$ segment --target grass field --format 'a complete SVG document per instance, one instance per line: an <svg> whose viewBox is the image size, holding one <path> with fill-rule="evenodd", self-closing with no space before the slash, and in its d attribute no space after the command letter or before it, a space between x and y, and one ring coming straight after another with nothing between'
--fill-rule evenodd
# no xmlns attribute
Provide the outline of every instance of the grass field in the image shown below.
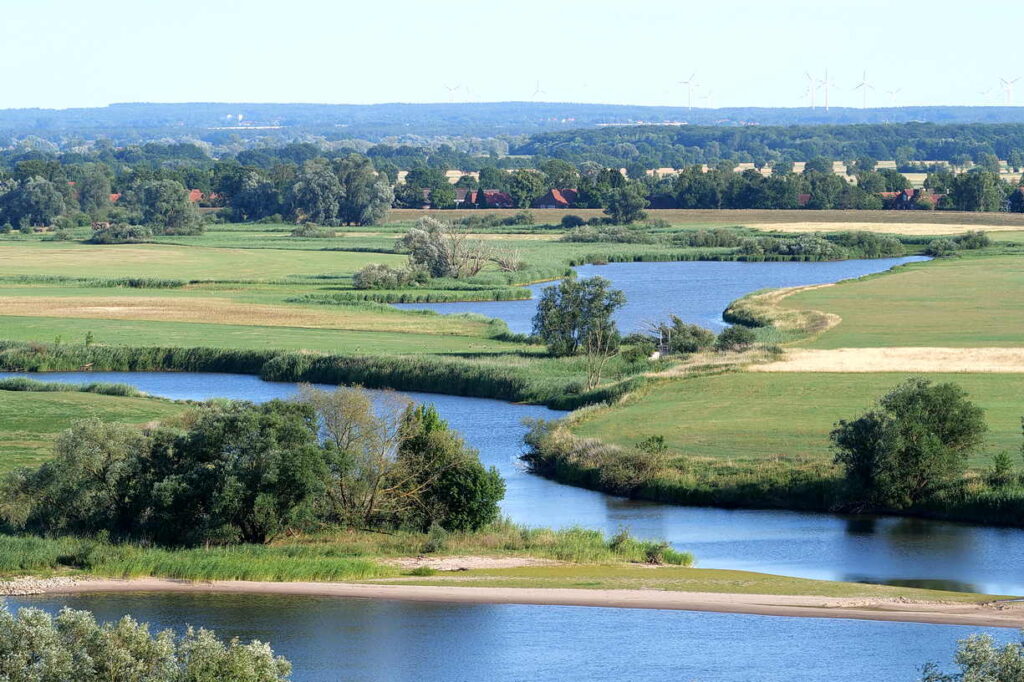
<svg viewBox="0 0 1024 682"><path fill-rule="evenodd" d="M341 354L452 354L465 355L526 352L537 353L539 347L510 343L482 337L420 333L322 329L298 327L132 320L21 316L0 318L0 337L11 340L50 342L59 337L66 343L82 343L88 333L92 331L95 343L111 345L146 346L212 347L234 349L312 350Z"/></svg>
<svg viewBox="0 0 1024 682"><path fill-rule="evenodd" d="M797 343L812 348L908 346L989 347L1024 345L1024 259L1016 255L982 258L968 257L906 266L895 272L801 292L782 300L782 308L792 310L812 309L839 315L842 320L838 325L816 337Z"/></svg>
<svg viewBox="0 0 1024 682"><path fill-rule="evenodd" d="M724 460L830 459L828 434L837 420L855 418L870 408L874 400L909 376L905 374L858 374L794 373L788 374L734 373L678 380L658 384L627 404L598 412L573 429L574 433L627 447L651 435L662 435L673 454L689 457L707 457ZM975 402L985 409L989 429L984 446L970 462L975 468L990 466L992 454L1005 450L1015 455L1021 447L1021 418L1024 414L1024 374L930 374L926 376L936 382L951 381L961 385Z"/></svg>
<svg viewBox="0 0 1024 682"><path fill-rule="evenodd" d="M0 472L5 472L20 466L34 466L51 456L53 439L74 421L88 417L94 417L104 420L140 424L167 418L181 412L185 407L172 402L150 398L125 397L76 392L29 392L0 390L0 408L3 436L0 440Z"/></svg>
<svg viewBox="0 0 1024 682"><path fill-rule="evenodd" d="M91 245L70 242L48 242L33 240L3 243L0 247L0 272L6 275L34 274L39 273L80 277L113 277L132 276L183 279L276 279L292 275L351 274L367 262L367 254L355 252L325 251L310 251L299 254L290 251L269 249L232 249L210 248L197 249L165 244ZM373 254L373 261L398 266L405 262L405 257L391 254Z"/></svg>

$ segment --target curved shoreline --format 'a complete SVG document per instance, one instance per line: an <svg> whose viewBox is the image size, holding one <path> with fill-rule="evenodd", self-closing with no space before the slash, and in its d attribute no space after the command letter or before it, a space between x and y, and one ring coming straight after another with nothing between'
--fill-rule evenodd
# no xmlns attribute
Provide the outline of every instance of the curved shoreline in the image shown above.
<svg viewBox="0 0 1024 682"><path fill-rule="evenodd" d="M158 578L102 579L50 583L42 579L32 594L152 593L200 593L249 594L374 599L442 603L552 605L696 611L773 616L856 619L877 621L1017 628L1024 628L1024 605L1013 602L968 603L914 601L898 599L857 598L640 590L598 590L563 588L466 587L461 586L353 583L222 581L197 582Z"/></svg>

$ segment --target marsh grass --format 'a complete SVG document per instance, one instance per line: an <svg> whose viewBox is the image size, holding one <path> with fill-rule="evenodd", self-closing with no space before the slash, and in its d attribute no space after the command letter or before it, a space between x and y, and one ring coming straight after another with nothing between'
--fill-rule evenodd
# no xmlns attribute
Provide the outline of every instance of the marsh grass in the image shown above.
<svg viewBox="0 0 1024 682"><path fill-rule="evenodd" d="M12 575L27 574L43 575L73 572L106 577L162 577L190 580L323 581L363 580L395 576L401 571L382 560L419 555L429 534L398 531L388 533L340 529L291 538L269 545L241 545L207 548L174 549L110 543L101 539L0 535L0 574ZM670 549L664 542L637 540L624 531L610 540L598 531L576 528L561 530L526 528L504 520L477 532L448 533L444 555L529 556L583 564L662 563L688 567L694 561L691 554Z"/></svg>

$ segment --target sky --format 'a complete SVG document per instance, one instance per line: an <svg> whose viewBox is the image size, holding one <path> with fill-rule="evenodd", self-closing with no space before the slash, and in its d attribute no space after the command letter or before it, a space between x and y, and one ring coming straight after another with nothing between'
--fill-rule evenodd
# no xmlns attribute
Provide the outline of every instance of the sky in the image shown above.
<svg viewBox="0 0 1024 682"><path fill-rule="evenodd" d="M862 90L853 89L867 72L867 106L1004 104L998 78L1024 76L1024 61L1014 49L1024 17L1024 3L1014 0L934 0L925 5L875 0L642 0L525 0L444 2L437 0L216 0L0 0L0 108L100 106L115 102L287 102L354 103L535 100L685 106L688 92L681 82L696 74L693 106L808 106L807 71L820 82L828 69L832 106L862 106ZM1013 100L1024 105L1024 78Z"/></svg>

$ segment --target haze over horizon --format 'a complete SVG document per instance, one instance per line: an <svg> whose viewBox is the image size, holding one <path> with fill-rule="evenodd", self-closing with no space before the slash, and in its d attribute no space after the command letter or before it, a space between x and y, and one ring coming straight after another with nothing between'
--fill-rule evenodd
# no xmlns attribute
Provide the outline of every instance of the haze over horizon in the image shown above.
<svg viewBox="0 0 1024 682"><path fill-rule="evenodd" d="M821 4L806 0L784 0L772 4L727 0L710 7L655 0L635 9L611 1L518 2L514 12L476 2L451 10L412 0L392 0L351 7L315 0L297 0L286 7L263 0L225 0L214 6L195 0L140 4L101 0L88 4L66 0L16 0L5 6L0 38L8 48L0 109L94 107L119 102L347 103L532 101L687 106L687 88L682 83L695 73L700 86L693 91L693 107L798 107L810 104L806 71L818 79L817 105L823 104L822 81L828 68L831 106L1006 105L1007 90L999 82L1020 76L1009 49L999 54L1000 32L1024 16L1024 9L1008 3L976 4L968 14L953 0L934 1L925 12L897 12L883 0ZM982 35L996 48L988 50L961 50ZM1024 102L1024 79L1012 101ZM854 89L866 73L870 88Z"/></svg>

